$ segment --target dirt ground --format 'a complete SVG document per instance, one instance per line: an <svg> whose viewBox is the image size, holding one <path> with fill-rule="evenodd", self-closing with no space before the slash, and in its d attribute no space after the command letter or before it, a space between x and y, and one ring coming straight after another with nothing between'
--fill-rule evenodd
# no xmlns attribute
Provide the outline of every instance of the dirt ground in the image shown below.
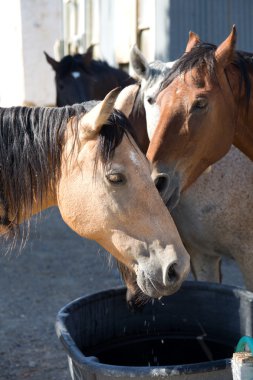
<svg viewBox="0 0 253 380"><path fill-rule="evenodd" d="M110 267L108 263L108 254L95 243L81 238L69 229L62 220L57 209L50 209L42 214L42 218L35 223L34 222L29 242L19 256L16 251L10 256L0 256L0 380L71 380L67 365L67 357L56 335L54 326L56 314L62 306L80 296L112 287L121 286L122 282L115 267ZM223 267L224 283L233 284L243 286L241 275L233 262L226 260Z"/></svg>

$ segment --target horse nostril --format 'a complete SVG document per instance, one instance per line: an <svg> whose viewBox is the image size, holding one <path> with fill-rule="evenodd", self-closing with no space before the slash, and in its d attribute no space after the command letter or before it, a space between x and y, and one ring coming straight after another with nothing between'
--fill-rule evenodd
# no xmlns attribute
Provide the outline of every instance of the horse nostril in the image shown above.
<svg viewBox="0 0 253 380"><path fill-rule="evenodd" d="M172 263L174 264L170 265L167 271L167 279L169 283L174 283L178 281L179 277L176 270L176 263Z"/></svg>
<svg viewBox="0 0 253 380"><path fill-rule="evenodd" d="M162 194L167 187L168 187L169 180L167 175L159 175L155 180L154 182L156 187L160 194Z"/></svg>

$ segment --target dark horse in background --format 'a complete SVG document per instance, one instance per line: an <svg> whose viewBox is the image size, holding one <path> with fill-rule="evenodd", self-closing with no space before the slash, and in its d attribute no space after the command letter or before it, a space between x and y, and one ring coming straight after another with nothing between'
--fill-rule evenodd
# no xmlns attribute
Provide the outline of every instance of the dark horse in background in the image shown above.
<svg viewBox="0 0 253 380"><path fill-rule="evenodd" d="M93 59L93 46L90 46L84 54L67 55L58 62L51 57L45 52L45 54L47 61L52 67L55 72L56 92L56 105L59 106L72 105L76 103L81 103L90 100L102 100L108 92L117 87L123 88L136 82L123 70L112 67L105 61Z"/></svg>

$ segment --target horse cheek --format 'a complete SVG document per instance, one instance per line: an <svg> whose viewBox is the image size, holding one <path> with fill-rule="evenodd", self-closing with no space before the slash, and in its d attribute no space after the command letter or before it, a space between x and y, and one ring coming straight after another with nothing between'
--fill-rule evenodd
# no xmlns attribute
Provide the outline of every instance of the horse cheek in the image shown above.
<svg viewBox="0 0 253 380"><path fill-rule="evenodd" d="M105 215L103 215L101 207L101 197L94 196L95 188L84 181L83 182L80 176L76 181L73 177L67 177L59 181L57 197L58 199L58 206L62 217L66 224L80 236L94 240L98 240L104 232L105 222L104 224Z"/></svg>

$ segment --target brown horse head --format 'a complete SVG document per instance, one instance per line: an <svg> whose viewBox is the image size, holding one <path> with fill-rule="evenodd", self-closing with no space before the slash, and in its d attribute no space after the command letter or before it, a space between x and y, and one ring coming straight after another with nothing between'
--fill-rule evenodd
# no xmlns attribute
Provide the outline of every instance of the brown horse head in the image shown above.
<svg viewBox="0 0 253 380"><path fill-rule="evenodd" d="M152 297L158 297L171 294L177 290L189 272L189 256L185 250L174 224L156 189L151 177L151 166L137 146L131 134L121 132L121 137L116 146L115 141L119 133L120 123L128 123L126 117L121 113L111 116L115 99L111 93L106 98L89 112L83 116L79 122L79 134L77 140L70 123L66 133L60 180L58 184L57 197L57 202L64 221L76 232L81 236L95 240L107 250L119 261L135 274L138 287L146 294ZM74 140L78 142L73 145Z"/></svg>
<svg viewBox="0 0 253 380"><path fill-rule="evenodd" d="M136 145L128 118L119 110L115 110L118 90L114 90L108 94L102 102L96 102L91 109L91 103L59 108L34 108L22 107L0 108L0 170L0 235L15 230L19 224L47 207L58 206L64 221L79 235L96 241L132 272L141 291L151 297L158 297L171 294L178 290L189 271L189 257L182 243L173 221L162 201L151 178L151 166L146 158ZM123 108L127 115L128 110Z"/></svg>
<svg viewBox="0 0 253 380"><path fill-rule="evenodd" d="M190 33L189 39L185 53L174 65L171 72L162 85L162 90L158 95L156 101L160 111L160 115L156 131L150 142L147 156L154 166L153 178L166 203L173 207L177 202L181 192L191 185L202 172L211 164L217 161L227 153L230 147L235 141L236 128L239 124L241 101L249 86L249 80L247 76L247 56L235 51L236 31L234 26L229 36L217 47L211 44L202 43L196 34Z"/></svg>

